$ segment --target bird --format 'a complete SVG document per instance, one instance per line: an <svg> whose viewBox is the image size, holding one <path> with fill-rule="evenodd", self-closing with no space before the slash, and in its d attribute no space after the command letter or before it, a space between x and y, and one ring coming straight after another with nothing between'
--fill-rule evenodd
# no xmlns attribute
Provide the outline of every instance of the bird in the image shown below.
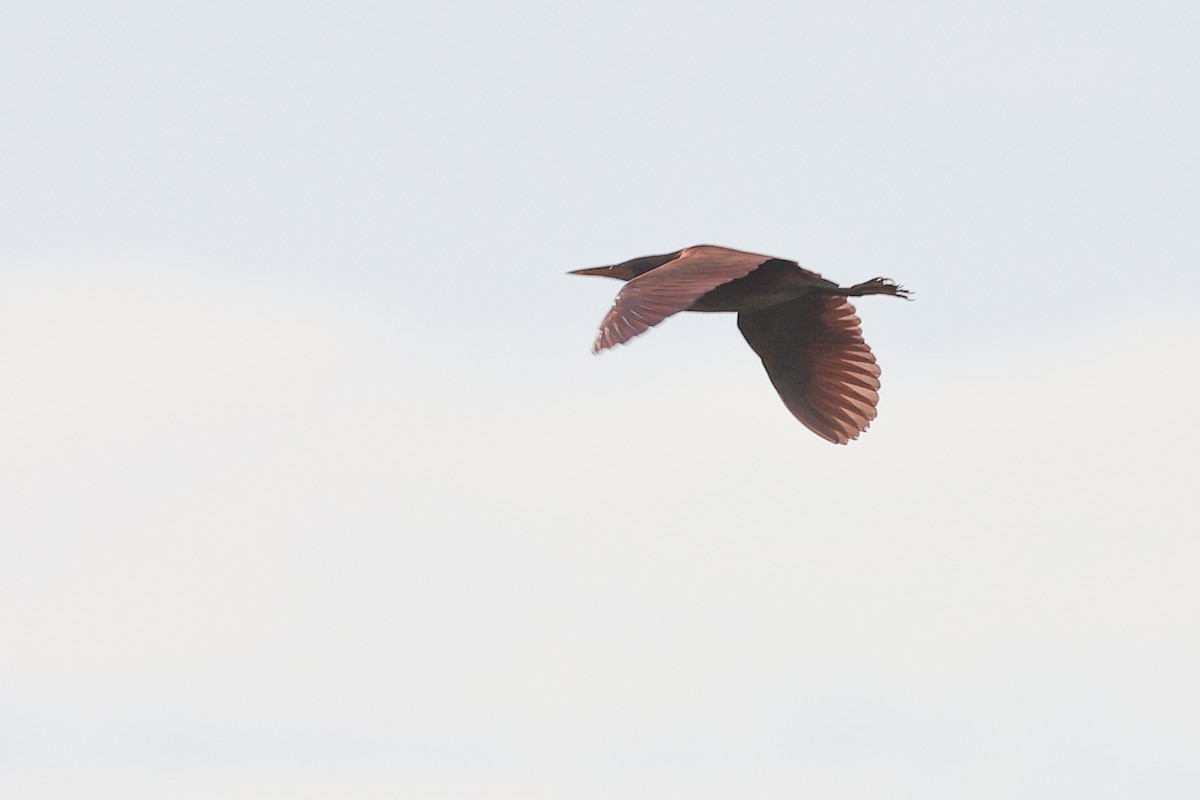
<svg viewBox="0 0 1200 800"><path fill-rule="evenodd" d="M847 298L879 294L910 299L911 292L889 279L879 277L844 288L793 261L714 245L696 245L665 254L640 257L612 265L573 270L567 274L610 277L626 282L600 325L592 349L595 354L626 342L678 312L736 312L738 327L751 348L756 352L782 401L794 417L815 434L835 444L846 444L864 432L877 415L880 369L862 334L857 312Z"/></svg>

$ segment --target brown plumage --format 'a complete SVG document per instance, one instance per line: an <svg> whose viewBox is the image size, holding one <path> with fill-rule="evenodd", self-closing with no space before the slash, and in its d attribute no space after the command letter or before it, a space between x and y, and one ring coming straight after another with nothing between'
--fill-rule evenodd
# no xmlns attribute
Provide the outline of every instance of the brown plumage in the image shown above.
<svg viewBox="0 0 1200 800"><path fill-rule="evenodd" d="M668 254L637 258L616 265L575 270L571 274L609 276L626 282L600 326L592 351L597 352L623 343L681 311L738 312L738 327L761 361L785 405L797 419L816 434L840 445L858 437L876 416L880 370L861 334L860 322L847 297L882 294L908 298L909 292L886 278L876 278L844 289L792 261L710 245L698 245Z"/></svg>

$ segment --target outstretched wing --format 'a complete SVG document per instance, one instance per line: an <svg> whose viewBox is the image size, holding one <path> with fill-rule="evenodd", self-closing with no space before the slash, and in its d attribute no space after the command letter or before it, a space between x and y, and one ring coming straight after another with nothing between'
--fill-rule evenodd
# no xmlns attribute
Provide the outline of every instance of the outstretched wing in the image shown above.
<svg viewBox="0 0 1200 800"><path fill-rule="evenodd" d="M674 314L686 310L702 296L719 286L745 276L771 258L767 256L707 245L685 248L676 259L631 280L619 292L612 307L602 322L593 346L593 353L625 342Z"/></svg>
<svg viewBox="0 0 1200 800"><path fill-rule="evenodd" d="M761 358L768 375L786 406L797 419L816 434L834 443L844 444L858 437L876 416L880 370L870 349L861 336L860 322L853 307L844 297L812 293L759 311L739 313L738 324L746 340Z"/></svg>

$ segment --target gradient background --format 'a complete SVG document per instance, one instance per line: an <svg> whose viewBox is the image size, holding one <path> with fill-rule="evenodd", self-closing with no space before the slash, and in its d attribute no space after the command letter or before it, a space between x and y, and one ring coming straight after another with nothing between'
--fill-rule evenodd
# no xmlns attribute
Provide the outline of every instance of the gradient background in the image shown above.
<svg viewBox="0 0 1200 800"><path fill-rule="evenodd" d="M0 20L0 793L21 798L1193 798L1200 795L1200 511L1197 506L1200 201L1200 5L1182 2L646 3L6 2ZM786 256L845 284L884 274L917 291L917 301L859 300L866 336L884 368L880 419L857 444L834 448L806 431L784 409L729 316L678 316L626 348L593 359L587 348L619 284L562 273L705 241Z"/></svg>

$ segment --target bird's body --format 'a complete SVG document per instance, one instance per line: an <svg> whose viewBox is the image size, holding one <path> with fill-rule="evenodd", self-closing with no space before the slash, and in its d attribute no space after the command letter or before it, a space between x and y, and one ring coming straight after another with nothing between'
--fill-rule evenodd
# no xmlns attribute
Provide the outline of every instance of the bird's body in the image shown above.
<svg viewBox="0 0 1200 800"><path fill-rule="evenodd" d="M819 286L835 290L836 284L825 280L816 274L800 268L797 264L769 258L745 276L717 286L703 295L687 310L703 312L732 312L757 311L802 296Z"/></svg>
<svg viewBox="0 0 1200 800"><path fill-rule="evenodd" d="M845 297L879 294L907 297L906 290L881 277L845 289L792 261L710 245L698 245L668 254L638 258L615 265L577 270L571 274L598 275L627 281L601 325L593 348L595 352L623 343L679 311L737 312L739 329L762 360L768 374L788 409L809 429L830 441L843 444L857 437L876 415L880 370L862 336L855 310Z"/></svg>

